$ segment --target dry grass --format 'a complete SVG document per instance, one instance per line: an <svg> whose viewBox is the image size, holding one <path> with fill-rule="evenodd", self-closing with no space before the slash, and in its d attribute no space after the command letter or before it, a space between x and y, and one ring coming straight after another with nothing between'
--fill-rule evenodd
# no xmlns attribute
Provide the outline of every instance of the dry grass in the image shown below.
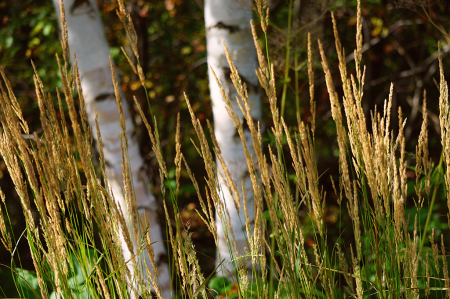
<svg viewBox="0 0 450 299"><path fill-rule="evenodd" d="M330 100L332 117L336 124L340 176L336 191L340 207L345 201L353 226L354 241L343 248L339 242L330 247L324 222L325 193L320 185L314 149L315 111L312 60L313 45L308 35L308 75L310 86L312 125L299 120L297 133L292 137L279 111L273 69L260 46L253 22L252 30L260 66L256 71L260 84L269 100L274 125L271 129L275 137L275 146L268 148L269 156L264 155L260 125L253 121L248 102L247 89L227 51L232 81L240 97L232 100L222 88L224 102L242 141L255 196L255 223L250 225L247 213L241 216L248 239L248 252L237 253L231 225L218 188L217 162L224 171L222 178L234 196L236 209L248 200L239 198L240 182L232 181L209 123L208 128L213 141L212 147L207 140L207 135L186 99L198 141L192 140L204 162L206 173L206 201L202 196L195 176L182 153L178 118L176 138L176 190L162 188L174 201L176 229L167 225L174 269L173 277L179 279L184 296L190 298L215 294L207 287L209 278L202 274L187 225L184 239L180 228L182 223L175 203L181 168L185 167L197 192L202 211L197 211L211 232L217 245L217 234L213 208L224 225L228 244L233 256L238 298L273 298L417 298L434 294L450 297L450 282L443 237L440 246L434 243L434 229L429 237L431 245L426 247L428 220L421 235L415 218L413 232L408 231L405 210L407 187L404 128L405 122L399 109L399 130L396 136L390 128L393 87L384 105L384 112L371 112L371 128L366 127L367 121L361 105L366 69L361 66L362 28L361 9L358 1L357 29L355 57L355 77L347 68L344 51L337 32L335 19L332 14L343 92L343 103L339 100L321 42L317 41ZM67 67L67 38L63 38L64 63L57 57L63 84L61 97L58 90L57 108L45 90L37 73L34 78L44 134L29 140L30 132L7 78L1 68L0 120L2 127L0 138L0 150L20 198L27 223L27 237L37 274L42 298L49 298L46 283L62 298L76 297L67 278L74 268L69 256L74 255L79 260L86 277L85 287L92 297L126 298L132 293L139 296L135 285L146 286L138 267L132 274L125 265L119 231L132 253L133 243L144 245L152 256L152 239L132 241L138 230L146 230L146 224L139 221L128 167L125 125L122 120L122 164L124 176L124 196L127 200L129 215L122 215L108 187L100 133L98 129L101 175L95 170L92 153L92 137L83 103L81 86L76 64L72 70ZM432 164L429 159L426 102L424 93L422 129L418 141L414 200L419 211L427 198L434 202L438 185L432 181ZM447 84L440 62L440 117L443 153L436 173L444 175L446 190L450 189L450 109ZM163 181L167 174L155 120L148 121L135 99L137 106L147 128ZM247 149L243 126L232 106L232 101L237 101L247 123L256 154L252 157ZM138 57L134 28L120 0L119 15L131 40L134 54ZM301 200L296 201L288 179L286 161L292 163ZM313 231L305 231L297 212L304 205L314 223ZM12 239L6 230L7 220L0 218L1 241L9 251L13 251ZM268 23L267 2L256 1L264 34ZM162 298L157 278L146 268L157 297ZM312 253L305 248L305 234L312 235L316 244ZM40 218L38 224L31 214L31 200L39 207ZM74 94L77 85L82 110L76 112ZM131 65L141 81L145 82L140 65ZM70 119L66 120L62 111L63 101L68 105ZM126 228L126 217L133 219L133 235ZM286 138L291 157L284 157L282 149ZM122 113L117 82L114 81L119 111ZM74 143L69 143L68 126L73 127ZM263 215L263 206L267 207L270 222ZM94 240L95 229L99 232L100 244ZM171 223L165 202L166 222ZM86 248L94 249L93 256L88 256ZM151 297L144 287L143 298ZM278 282L277 287L272 287L271 278ZM249 261L253 272L246 272ZM61 112L61 118L56 117L56 108ZM450 209L450 192L446 194ZM134 278L138 284L129 284ZM152 258L152 268L157 269Z"/></svg>

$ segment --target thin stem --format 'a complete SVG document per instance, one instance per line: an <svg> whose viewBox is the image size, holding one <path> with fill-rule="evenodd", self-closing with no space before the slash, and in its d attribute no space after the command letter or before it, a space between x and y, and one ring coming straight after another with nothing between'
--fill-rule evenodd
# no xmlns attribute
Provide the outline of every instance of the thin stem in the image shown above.
<svg viewBox="0 0 450 299"><path fill-rule="evenodd" d="M441 173L443 158L444 149L443 148L441 155L439 164L437 170L437 174L431 202L428 213L422 236L421 241L419 252L419 256L420 256L423 248L424 242L425 242L427 229L430 221L431 215L439 186L440 173Z"/></svg>
<svg viewBox="0 0 450 299"><path fill-rule="evenodd" d="M288 28L287 35L286 50L285 65L285 69L283 83L283 90L281 104L281 117L284 117L284 111L286 98L287 88L289 81L289 67L290 45L290 36L291 30L292 8L292 0L290 0L289 6L288 19Z"/></svg>
<svg viewBox="0 0 450 299"><path fill-rule="evenodd" d="M294 56L295 74L295 92L296 108L296 112L299 116L300 114L300 105L299 100L300 102L299 96L298 79L298 70L299 72L298 65L298 55L296 55Z"/></svg>

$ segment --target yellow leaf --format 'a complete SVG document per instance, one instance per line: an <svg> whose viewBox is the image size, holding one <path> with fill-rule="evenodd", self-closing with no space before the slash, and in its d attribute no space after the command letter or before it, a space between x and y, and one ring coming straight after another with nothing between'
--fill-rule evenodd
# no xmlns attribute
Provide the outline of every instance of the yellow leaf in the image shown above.
<svg viewBox="0 0 450 299"><path fill-rule="evenodd" d="M141 84L139 80L137 81L136 81L130 84L131 91L132 90L134 91L140 88Z"/></svg>

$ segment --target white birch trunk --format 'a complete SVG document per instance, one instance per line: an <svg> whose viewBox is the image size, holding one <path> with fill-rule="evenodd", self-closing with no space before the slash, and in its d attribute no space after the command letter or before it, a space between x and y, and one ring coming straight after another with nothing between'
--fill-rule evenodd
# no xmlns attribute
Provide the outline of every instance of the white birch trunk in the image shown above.
<svg viewBox="0 0 450 299"><path fill-rule="evenodd" d="M109 58L109 48L100 17L96 0L86 0L82 1L70 0L63 0L65 10L68 34L68 40L70 51L76 54L86 108L89 122L92 126L94 138L97 138L95 119L97 115L104 146L103 150L107 169L107 178L114 196L127 220L127 224L132 238L135 252L139 247L131 229L132 221L128 215L126 202L122 193L123 181L120 136L121 129L120 118L115 97ZM134 133L134 125L132 121L127 102L122 98L122 102L128 137L128 154L138 211L141 219L145 217L150 226L149 231L153 245L162 293L165 298L170 298L170 275L167 260L167 256L157 215L157 204L154 196L149 188L149 182L144 170L144 165ZM151 262L146 250L137 258L143 279L148 280L144 264L145 262L151 270ZM129 260L131 255L121 235L125 261ZM60 7L59 0L53 0L59 19L60 17ZM130 263L129 267L131 272L134 265ZM75 3L81 3L75 7Z"/></svg>
<svg viewBox="0 0 450 299"><path fill-rule="evenodd" d="M242 181L248 203L248 212L251 224L253 225L255 216L254 207L254 196L243 146L231 119L226 110L220 90L210 69L212 67L232 102L234 110L242 121L243 115L236 101L237 92L230 79L230 69L226 59L225 52L222 41L224 41L229 51L242 79L247 85L252 117L256 121L261 121L261 105L257 77L255 73L257 66L257 59L251 32L250 21L252 19L251 0L205 0L205 21L207 41L207 59L209 67L209 74L210 90L213 108L215 135L221 150L223 158L240 193ZM241 194L241 208L239 212L235 208L232 196L218 173L223 200L227 207L237 246L238 254L242 255L247 244L245 230L245 217ZM221 259L225 259L226 268L233 274L233 265L230 261L231 257L225 238L225 230L220 221L218 215L216 215L217 230L219 239L218 254ZM254 154L253 144L248 127L244 125L244 131L248 148L251 155ZM222 171L218 162L218 172ZM227 275L227 271L222 271L222 275Z"/></svg>

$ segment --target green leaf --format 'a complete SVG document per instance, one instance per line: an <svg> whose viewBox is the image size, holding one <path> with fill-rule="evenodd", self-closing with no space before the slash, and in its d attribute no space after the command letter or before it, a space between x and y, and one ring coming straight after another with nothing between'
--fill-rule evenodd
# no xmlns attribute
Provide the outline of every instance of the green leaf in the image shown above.
<svg viewBox="0 0 450 299"><path fill-rule="evenodd" d="M52 24L48 24L46 25L45 25L42 31L42 32L44 36L48 36L51 32L53 28Z"/></svg>
<svg viewBox="0 0 450 299"><path fill-rule="evenodd" d="M120 48L118 47L112 47L109 49L110 53L110 54L113 59L118 57L118 56L121 52Z"/></svg>
<svg viewBox="0 0 450 299"><path fill-rule="evenodd" d="M18 277L17 280L18 288L22 296L25 296L26 298L39 299L42 297L38 295L42 293L41 292L38 281L36 272L35 271L31 271L19 268L16 268L15 270Z"/></svg>
<svg viewBox="0 0 450 299"><path fill-rule="evenodd" d="M39 21L36 25L32 30L30 33L30 37L35 35L39 33L42 29L44 27L45 23L44 21Z"/></svg>
<svg viewBox="0 0 450 299"><path fill-rule="evenodd" d="M270 212L267 210L263 212L263 215L267 222L268 221L270 222L270 226L273 227L274 225L270 217Z"/></svg>
<svg viewBox="0 0 450 299"><path fill-rule="evenodd" d="M90 292L90 286L87 281L90 276L88 272L88 279L85 272L91 269L93 272L95 267L93 260L95 251L92 249L85 250L80 250L76 257L73 253L70 256L70 264L71 268L69 276L67 283L76 298L86 299L93 298L92 290ZM57 299L58 297L54 291L49 298L52 299ZM80 264L77 258L83 259L83 265ZM64 296L61 297L64 298Z"/></svg>
<svg viewBox="0 0 450 299"><path fill-rule="evenodd" d="M12 36L8 36L5 40L5 46L6 48L10 48L13 43L14 39Z"/></svg>
<svg viewBox="0 0 450 299"><path fill-rule="evenodd" d="M28 44L28 47L31 48L31 47L39 45L41 41L40 40L38 37L35 37L31 39Z"/></svg>
<svg viewBox="0 0 450 299"><path fill-rule="evenodd" d="M232 283L225 277L218 277L216 276L211 279L208 285L209 288L220 294L228 292L231 288L232 287Z"/></svg>
<svg viewBox="0 0 450 299"><path fill-rule="evenodd" d="M94 298L92 294L89 294L88 290L89 289L85 288L84 289L80 291L76 289L72 289L74 297L74 298L81 299L87 299ZM64 298L63 294L61 297L58 297L55 291L50 294L49 299L59 299L59 298L63 299Z"/></svg>
<svg viewBox="0 0 450 299"><path fill-rule="evenodd" d="M181 50L180 53L183 55L189 55L192 51L192 47L188 46L184 46Z"/></svg>

